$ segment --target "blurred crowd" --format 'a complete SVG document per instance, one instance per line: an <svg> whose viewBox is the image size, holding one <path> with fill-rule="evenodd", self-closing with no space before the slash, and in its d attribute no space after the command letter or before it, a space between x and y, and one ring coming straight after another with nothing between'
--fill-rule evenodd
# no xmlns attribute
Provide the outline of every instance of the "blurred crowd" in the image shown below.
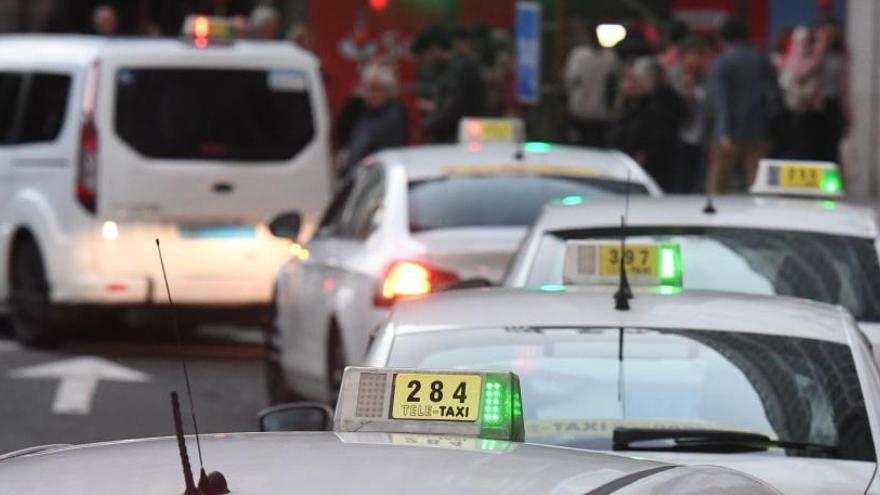
<svg viewBox="0 0 880 495"><path fill-rule="evenodd" d="M708 192L720 193L745 187L753 181L759 159L765 157L838 161L839 145L848 128L848 62L840 24L828 16L810 27L802 26L787 31L773 53L767 53L749 43L746 24L737 19L729 19L720 26L717 38L690 33L685 24L673 21L667 29L664 46L655 53L620 56L619 51L599 46L594 27L575 28L576 42L568 54L563 77L565 83L571 142L592 146L608 146L622 149L640 163L666 191L676 193Z"/></svg>
<svg viewBox="0 0 880 495"><path fill-rule="evenodd" d="M760 157L838 161L839 146L849 127L849 62L839 21L827 15L811 26L797 26L785 31L770 53L750 44L746 23L734 18L726 20L715 33L692 33L684 23L673 19L666 25L662 43L654 47L633 30L614 48L600 45L596 27L576 20L566 31L569 46L561 76L567 116L565 136L573 144L621 149L640 163L668 193L740 191L753 181ZM466 116L512 116L519 112L514 95L514 53L511 36L506 30L480 25L430 25L408 41L408 54L368 52L354 57L360 78L356 87L334 117L334 146L338 173L345 176L359 160L376 151L413 142L454 142L459 119ZM231 19L239 37L286 40L314 52L314 36L307 24L294 24L282 33L281 15L270 4L260 3L247 15L234 15ZM414 104L405 105L397 72L400 57L414 57L417 67L416 82L406 90L416 95ZM119 23L115 9L103 4L92 13L93 32L110 36L117 34ZM159 29L146 25L143 35L159 35Z"/></svg>

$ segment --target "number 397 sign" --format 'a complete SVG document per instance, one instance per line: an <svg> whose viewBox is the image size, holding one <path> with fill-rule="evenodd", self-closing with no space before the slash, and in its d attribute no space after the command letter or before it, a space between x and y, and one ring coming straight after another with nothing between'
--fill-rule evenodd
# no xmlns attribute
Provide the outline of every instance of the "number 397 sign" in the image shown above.
<svg viewBox="0 0 880 495"><path fill-rule="evenodd" d="M482 391L482 378L477 375L401 373L395 376L391 416L396 419L425 420L474 421L479 417L480 398Z"/></svg>

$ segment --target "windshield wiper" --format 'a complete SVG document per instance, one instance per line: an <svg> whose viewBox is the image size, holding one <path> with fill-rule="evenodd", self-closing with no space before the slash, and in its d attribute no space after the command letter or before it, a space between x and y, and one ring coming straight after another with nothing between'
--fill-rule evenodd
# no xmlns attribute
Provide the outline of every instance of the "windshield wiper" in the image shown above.
<svg viewBox="0 0 880 495"><path fill-rule="evenodd" d="M780 440L773 440L764 434L729 430L672 428L665 429L618 427L613 431L613 450L652 451L708 452L717 453L737 453L768 450L770 448L777 448L810 451L819 451L832 455L839 455L839 448L835 446L811 443ZM665 445L633 446L640 442L648 442L658 440L672 440L675 444Z"/></svg>

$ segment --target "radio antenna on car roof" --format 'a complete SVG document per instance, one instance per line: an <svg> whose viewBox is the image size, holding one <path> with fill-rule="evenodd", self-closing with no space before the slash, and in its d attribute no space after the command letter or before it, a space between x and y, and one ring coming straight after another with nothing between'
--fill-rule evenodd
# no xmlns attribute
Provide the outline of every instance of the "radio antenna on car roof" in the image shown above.
<svg viewBox="0 0 880 495"><path fill-rule="evenodd" d="M178 448L182 466L185 484L185 490L184 495L199 495L194 482L185 441L178 395L176 391L171 391L171 397L172 409L175 432L175 436L177 440Z"/></svg>
<svg viewBox="0 0 880 495"><path fill-rule="evenodd" d="M615 309L625 311L630 309L628 300L633 297L632 291L628 280L625 266L626 240L626 219L628 215L630 187L630 174L628 171L625 192L625 204L624 215L621 216L620 239L621 242L619 259L620 263L620 273L618 290L614 293Z"/></svg>
<svg viewBox="0 0 880 495"><path fill-rule="evenodd" d="M186 485L185 495L197 494L210 495L217 495L229 493L225 477L219 472L213 472L208 475L205 471L195 410L187 364L185 356L181 353L180 358L193 425L199 460L200 472L197 490L191 488L193 483L191 470L184 440L182 422L180 418L180 410L176 392L172 392L172 404L175 414L175 428L183 466ZM159 239L155 240L161 268L169 306L172 317L176 340L178 348L182 348L182 341L178 318L171 294Z"/></svg>
<svg viewBox="0 0 880 495"><path fill-rule="evenodd" d="M706 202L704 207L702 211L706 214L715 214L717 210L716 209L713 202L713 198L712 194L707 192L706 197Z"/></svg>

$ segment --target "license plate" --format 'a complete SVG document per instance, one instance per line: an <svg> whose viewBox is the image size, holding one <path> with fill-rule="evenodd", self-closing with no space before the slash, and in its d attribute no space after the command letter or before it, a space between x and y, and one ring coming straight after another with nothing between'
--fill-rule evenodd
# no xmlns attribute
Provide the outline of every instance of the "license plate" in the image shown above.
<svg viewBox="0 0 880 495"><path fill-rule="evenodd" d="M627 245L624 257L627 275L656 277L658 273L658 254L656 245ZM620 272L621 249L620 245L600 245L599 258L600 276L617 276Z"/></svg>
<svg viewBox="0 0 880 495"><path fill-rule="evenodd" d="M825 168L820 166L796 165L783 165L781 170L780 183L782 187L791 188L809 188L813 189L821 187L820 186Z"/></svg>
<svg viewBox="0 0 880 495"><path fill-rule="evenodd" d="M509 141L513 140L513 125L509 122L497 122L481 121L481 141Z"/></svg>
<svg viewBox="0 0 880 495"><path fill-rule="evenodd" d="M254 226L242 225L182 225L178 227L178 232L181 237L187 239L223 239L246 238L248 239L256 237L256 230Z"/></svg>
<svg viewBox="0 0 880 495"><path fill-rule="evenodd" d="M474 421L478 419L482 387L482 377L477 375L401 373L395 375L392 400L392 418L411 420Z"/></svg>

